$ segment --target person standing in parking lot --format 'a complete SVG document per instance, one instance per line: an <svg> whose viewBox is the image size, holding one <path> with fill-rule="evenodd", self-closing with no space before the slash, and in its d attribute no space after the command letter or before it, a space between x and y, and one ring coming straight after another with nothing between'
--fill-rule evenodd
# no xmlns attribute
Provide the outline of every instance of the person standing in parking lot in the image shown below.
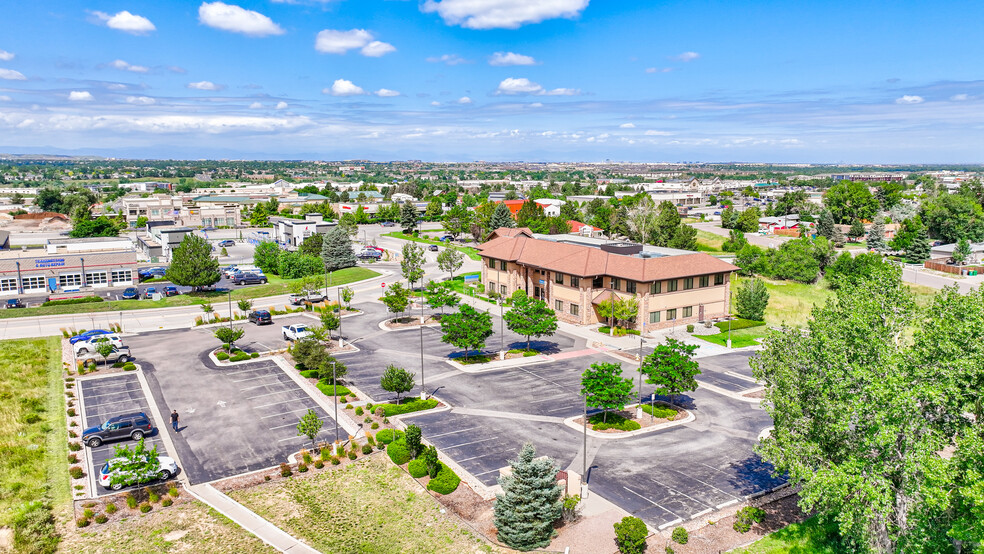
<svg viewBox="0 0 984 554"><path fill-rule="evenodd" d="M179 416L177 411L175 410L174 409L170 415L171 425L175 432L178 432L178 426Z"/></svg>

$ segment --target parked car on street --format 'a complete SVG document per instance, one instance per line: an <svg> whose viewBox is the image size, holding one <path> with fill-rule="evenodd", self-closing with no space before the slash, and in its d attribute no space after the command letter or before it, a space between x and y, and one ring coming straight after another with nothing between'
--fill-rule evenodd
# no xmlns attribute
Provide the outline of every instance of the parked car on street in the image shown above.
<svg viewBox="0 0 984 554"><path fill-rule="evenodd" d="M147 415L142 412L133 412L110 418L101 425L88 428L83 431L82 442L90 447L97 447L106 442L129 438L137 442L153 431L153 427Z"/></svg>
<svg viewBox="0 0 984 554"><path fill-rule="evenodd" d="M232 280L240 285L253 284L267 284L267 278L263 275L259 275L254 273L242 272L235 274L232 278Z"/></svg>
<svg viewBox="0 0 984 554"><path fill-rule="evenodd" d="M174 459L164 456L157 456L158 467L155 471L141 475L126 474L125 478L112 484L113 476L124 471L119 466L128 461L121 458L114 458L107 461L102 467L99 474L99 482L102 487L113 490L120 490L126 486L148 483L157 480L168 480L179 471Z"/></svg>
<svg viewBox="0 0 984 554"><path fill-rule="evenodd" d="M249 313L247 320L257 325L272 324L272 316L268 310L255 310Z"/></svg>
<svg viewBox="0 0 984 554"><path fill-rule="evenodd" d="M324 301L324 296L320 292L312 291L305 294L291 294L288 298L291 305L300 305L306 302L316 303Z"/></svg>
<svg viewBox="0 0 984 554"><path fill-rule="evenodd" d="M144 292L144 299L148 299L152 298L153 295L157 293L157 291L156 287L148 287Z"/></svg>
<svg viewBox="0 0 984 554"><path fill-rule="evenodd" d="M313 334L305 324L295 324L294 325L284 326L282 328L282 332L284 340L297 341L307 337L313 336Z"/></svg>
<svg viewBox="0 0 984 554"><path fill-rule="evenodd" d="M429 252L430 251L438 251L439 249L438 245L432 244L428 247Z"/></svg>
<svg viewBox="0 0 984 554"><path fill-rule="evenodd" d="M133 287L127 287L124 291L120 297L125 300L128 299L139 299L139 292L137 288Z"/></svg>
<svg viewBox="0 0 984 554"><path fill-rule="evenodd" d="M90 330L71 337L69 340L70 344L76 344L77 342L89 340L89 339L97 336L104 335L112 334L112 331L103 330L97 329L93 329L95 330Z"/></svg>
<svg viewBox="0 0 984 554"><path fill-rule="evenodd" d="M380 224L383 227L392 227L396 226L396 223L394 222L384 222Z"/></svg>
<svg viewBox="0 0 984 554"><path fill-rule="evenodd" d="M129 347L125 346L118 347L114 345L112 353L104 357L97 352L88 353L78 357L82 360L87 360L91 359L104 363L125 363L134 359L131 355Z"/></svg>
<svg viewBox="0 0 984 554"><path fill-rule="evenodd" d="M79 341L74 344L74 349L77 355L84 355L90 352L96 352L99 346L107 343L119 347L123 346L122 339L116 334L105 334L92 337L86 340Z"/></svg>
<svg viewBox="0 0 984 554"><path fill-rule="evenodd" d="M227 239L218 242L218 246L221 247L228 247L233 246L235 245L235 241Z"/></svg>
<svg viewBox="0 0 984 554"><path fill-rule="evenodd" d="M178 290L175 286L165 286L162 290L163 294L167 297L179 295L180 294Z"/></svg>
<svg viewBox="0 0 984 554"><path fill-rule="evenodd" d="M6 301L6 308L10 309L13 308L24 308L25 304L21 300L17 298L13 298Z"/></svg>

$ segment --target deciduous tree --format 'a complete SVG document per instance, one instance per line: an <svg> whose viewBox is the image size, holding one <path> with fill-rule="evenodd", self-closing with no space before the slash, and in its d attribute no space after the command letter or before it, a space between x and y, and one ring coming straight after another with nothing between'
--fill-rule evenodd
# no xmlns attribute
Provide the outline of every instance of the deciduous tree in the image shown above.
<svg viewBox="0 0 984 554"><path fill-rule="evenodd" d="M387 307L390 312L396 314L405 312L409 304L410 294L410 290L402 285L400 282L396 282L387 288L382 297L382 301Z"/></svg>
<svg viewBox="0 0 984 554"><path fill-rule="evenodd" d="M211 255L211 246L206 239L197 235L188 233L172 254L172 261L165 274L166 278L176 285L192 287L196 290L213 285L221 279L221 275L219 271L218 260Z"/></svg>
<svg viewBox="0 0 984 554"><path fill-rule="evenodd" d="M458 270L463 264L464 256L465 255L455 248L447 247L437 255L437 259L438 267L443 271L447 271L453 280L454 272Z"/></svg>
<svg viewBox="0 0 984 554"><path fill-rule="evenodd" d="M234 327L236 328L222 326L215 329L214 332L215 337L225 345L228 344L228 349L231 351L234 347L235 342L243 337L245 333L244 329L240 327Z"/></svg>
<svg viewBox="0 0 984 554"><path fill-rule="evenodd" d="M416 228L419 215L416 208L412 202L406 202L401 206L400 215L400 221L401 227L404 233L409 234L413 232Z"/></svg>
<svg viewBox="0 0 984 554"><path fill-rule="evenodd" d="M591 365L582 375L582 385L581 394L585 397L588 406L604 409L603 421L607 421L607 411L612 410L622 410L631 397L632 387L632 379L622 377L622 369L620 363L606 363L600 362Z"/></svg>
<svg viewBox="0 0 984 554"><path fill-rule="evenodd" d="M523 290L517 290L512 297L512 308L505 313L504 317L507 328L516 333L526 337L527 341L526 349L530 350L531 337L553 336L557 329L557 318L555 312L542 300L531 298Z"/></svg>
<svg viewBox="0 0 984 554"><path fill-rule="evenodd" d="M647 376L646 383L656 385L654 393L661 395L668 395L672 404L675 396L683 392L694 391L699 387L695 377L700 374L699 364L693 359L697 346L687 344L672 338L667 338L665 343L658 345L653 352L643 360L640 371Z"/></svg>
<svg viewBox="0 0 984 554"><path fill-rule="evenodd" d="M382 389L397 394L397 403L399 404L401 395L406 392L411 391L415 385L415 374L394 365L390 364L386 369L381 377L380 384Z"/></svg>
<svg viewBox="0 0 984 554"><path fill-rule="evenodd" d="M460 298L451 286L450 282L439 282L431 280L426 286L427 294L427 302L430 307L434 309L440 308L443 315L444 308L456 306L459 302Z"/></svg>
<svg viewBox="0 0 984 554"><path fill-rule="evenodd" d="M751 320L760 321L764 320L765 311L768 305L770 295L764 283L761 279L756 279L752 279L744 280L738 288L735 299L736 314L741 318Z"/></svg>
<svg viewBox="0 0 984 554"><path fill-rule="evenodd" d="M422 278L424 274L423 266L425 261L424 250L415 243L410 242L403 244L401 259L401 271L403 276L407 279L412 290L413 284L419 282Z"/></svg>
<svg viewBox="0 0 984 554"><path fill-rule="evenodd" d="M315 439L323 427L324 423L322 419L317 414L313 409L309 409L299 420L297 427L297 436L305 436L312 442L312 446L316 447Z"/></svg>
<svg viewBox="0 0 984 554"><path fill-rule="evenodd" d="M132 449L129 444L116 446L114 450L114 457L113 470L110 474L110 485L129 485L146 482L156 479L160 466L156 445L150 449L146 448L144 439L142 437Z"/></svg>
<svg viewBox="0 0 984 554"><path fill-rule="evenodd" d="M488 312L481 312L466 304L461 304L457 313L448 314L441 318L441 326L443 334L441 341L464 349L465 359L468 359L469 350L478 350L484 348L486 339L493 334L491 317Z"/></svg>

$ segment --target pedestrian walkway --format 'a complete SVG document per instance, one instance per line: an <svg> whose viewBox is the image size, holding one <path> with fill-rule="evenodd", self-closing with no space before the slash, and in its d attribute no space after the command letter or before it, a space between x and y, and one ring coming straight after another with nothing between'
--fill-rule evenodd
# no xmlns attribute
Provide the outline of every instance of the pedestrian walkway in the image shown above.
<svg viewBox="0 0 984 554"><path fill-rule="evenodd" d="M552 355L543 355L552 361L564 360L593 355L608 349L604 347L599 348L589 348L576 351L564 352Z"/></svg>
<svg viewBox="0 0 984 554"><path fill-rule="evenodd" d="M315 554L319 552L300 541L208 484L200 484L189 487L190 492L197 498L279 551L287 553L306 553Z"/></svg>

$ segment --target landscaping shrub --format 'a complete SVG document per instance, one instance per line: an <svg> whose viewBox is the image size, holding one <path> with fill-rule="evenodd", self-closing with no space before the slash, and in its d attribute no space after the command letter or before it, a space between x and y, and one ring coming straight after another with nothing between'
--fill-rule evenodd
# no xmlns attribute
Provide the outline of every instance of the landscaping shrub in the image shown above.
<svg viewBox="0 0 984 554"><path fill-rule="evenodd" d="M413 398L407 400L400 404L381 404L376 407L377 411L383 409L383 415L387 417L409 413L424 410L431 409L437 406L438 402L436 399L421 400L418 398Z"/></svg>
<svg viewBox="0 0 984 554"><path fill-rule="evenodd" d="M128 493L125 497L126 505L127 503L128 508L133 509L137 507L138 503L136 499L133 495Z"/></svg>
<svg viewBox="0 0 984 554"><path fill-rule="evenodd" d="M253 352L249 354L250 358L254 358L252 359L258 358L260 354L257 352Z"/></svg>
<svg viewBox="0 0 984 554"><path fill-rule="evenodd" d="M765 518L765 512L760 508L747 506L740 509L736 514L733 529L738 532L743 534L749 531L754 523L759 523Z"/></svg>
<svg viewBox="0 0 984 554"><path fill-rule="evenodd" d="M172 505L174 501L170 498L164 498L160 504L164 507L168 507Z"/></svg>
<svg viewBox="0 0 984 554"><path fill-rule="evenodd" d="M693 333L695 328L696 327L692 324L688 324L686 328L686 329L688 333Z"/></svg>
<svg viewBox="0 0 984 554"><path fill-rule="evenodd" d="M379 423L377 422L373 422L370 426L371 430L375 430L379 428Z"/></svg>
<svg viewBox="0 0 984 554"><path fill-rule="evenodd" d="M321 460L319 459L314 462L314 467L318 469L322 469L324 466L324 462Z"/></svg>
<svg viewBox="0 0 984 554"><path fill-rule="evenodd" d="M250 359L250 356L244 352L239 352L231 358L230 359L231 362L237 362L244 361Z"/></svg>
<svg viewBox="0 0 984 554"><path fill-rule="evenodd" d="M280 466L280 472L282 477L289 477L293 474L292 473L290 466L286 463L281 463Z"/></svg>
<svg viewBox="0 0 984 554"><path fill-rule="evenodd" d="M405 431L404 441L412 458L415 458L419 456L422 450L421 440L422 436L422 431L420 427L414 424L410 424Z"/></svg>
<svg viewBox="0 0 984 554"><path fill-rule="evenodd" d="M152 510L152 508L151 504L147 503L142 503L139 508L141 513L147 513Z"/></svg>
<svg viewBox="0 0 984 554"><path fill-rule="evenodd" d="M355 410L355 415L360 416L364 415L364 411L362 407L356 407Z"/></svg>
<svg viewBox="0 0 984 554"><path fill-rule="evenodd" d="M80 443L76 442L69 442L68 445L69 450L73 452L76 452L82 449L82 447Z"/></svg>
<svg viewBox="0 0 984 554"><path fill-rule="evenodd" d="M42 307L64 305L81 304L88 303L103 302L104 298L97 296L87 296L87 297L58 300L50 300L42 303Z"/></svg>
<svg viewBox="0 0 984 554"><path fill-rule="evenodd" d="M599 431L610 429L616 429L624 431L633 431L641 428L640 424L634 420L628 419L618 414L608 413L607 418L607 422L603 421L605 418L603 412L589 416L589 423L592 424L592 430Z"/></svg>
<svg viewBox="0 0 984 554"><path fill-rule="evenodd" d="M742 319L738 318L730 321L730 328L732 331L742 329L750 328L765 325L765 321ZM724 321L722 322L718 322L714 324L721 332L727 332L729 328L729 321Z"/></svg>
<svg viewBox="0 0 984 554"><path fill-rule="evenodd" d="M339 457L343 456L345 453L344 446L341 444L336 444L335 449L335 455Z"/></svg>
<svg viewBox="0 0 984 554"><path fill-rule="evenodd" d="M673 531L671 537L673 541L679 544L684 545L689 541L689 534L685 528L681 527L676 527Z"/></svg>
<svg viewBox="0 0 984 554"><path fill-rule="evenodd" d="M107 516L103 514L98 514L94 519L96 523L102 524L107 522L108 521L108 517Z"/></svg>
<svg viewBox="0 0 984 554"><path fill-rule="evenodd" d="M621 521L614 524L614 528L616 536L615 541L620 553L623 554L643 554L646 549L646 538L648 535L648 530L645 524L641 519L630 516L625 516Z"/></svg>
<svg viewBox="0 0 984 554"><path fill-rule="evenodd" d="M221 361L224 361L229 359L230 357L228 353L226 352L219 352L216 354L216 358Z"/></svg>
<svg viewBox="0 0 984 554"><path fill-rule="evenodd" d="M308 467L306 463L302 462L300 462L297 467L297 469L299 473L303 473L308 471Z"/></svg>
<svg viewBox="0 0 984 554"><path fill-rule="evenodd" d="M367 433L365 434L367 442L370 446L375 446L376 442L374 437L371 433Z"/></svg>
<svg viewBox="0 0 984 554"><path fill-rule="evenodd" d="M374 412L377 417L384 417L385 415L385 409L381 406L374 406Z"/></svg>
<svg viewBox="0 0 984 554"><path fill-rule="evenodd" d="M384 445L391 443L394 439L398 439L404 436L403 432L399 430L389 429L383 429L376 434L376 440L379 444Z"/></svg>
<svg viewBox="0 0 984 554"><path fill-rule="evenodd" d="M156 503L160 500L160 496L153 491L152 490L148 492L148 499L150 503Z"/></svg>
<svg viewBox="0 0 984 554"><path fill-rule="evenodd" d="M372 453L373 449L373 446L367 443L367 444L363 445L361 449L361 450L364 455L368 455Z"/></svg>
<svg viewBox="0 0 984 554"><path fill-rule="evenodd" d="M426 489L442 494L450 494L456 490L460 482L460 478L447 466L443 465L437 476L429 481Z"/></svg>
<svg viewBox="0 0 984 554"><path fill-rule="evenodd" d="M354 460L357 459L357 455L356 451L353 450L348 452L348 457L350 460Z"/></svg>
<svg viewBox="0 0 984 554"><path fill-rule="evenodd" d="M369 403L367 403L365 407L367 412L371 414L373 413L373 405L370 401Z"/></svg>
<svg viewBox="0 0 984 554"><path fill-rule="evenodd" d="M93 518L95 514L91 508L85 508L83 512L83 516L84 518L89 519Z"/></svg>
<svg viewBox="0 0 984 554"><path fill-rule="evenodd" d="M320 459L323 461L328 461L331 456L331 452L330 448L326 447L324 447L320 449Z"/></svg>
<svg viewBox="0 0 984 554"><path fill-rule="evenodd" d="M309 451L303 448L300 452L301 457L303 461L304 462L310 464L312 461L312 457Z"/></svg>
<svg viewBox="0 0 984 554"><path fill-rule="evenodd" d="M90 521L86 518L79 518L77 521L77 527L81 528L86 527L90 524Z"/></svg>
<svg viewBox="0 0 984 554"><path fill-rule="evenodd" d="M125 363L117 361L119 362L115 362L112 366L114 368L119 368L123 367L124 364Z"/></svg>
<svg viewBox="0 0 984 554"><path fill-rule="evenodd" d="M70 417L74 417L76 416L76 412L74 408L69 408L67 411L67 415Z"/></svg>
<svg viewBox="0 0 984 554"><path fill-rule="evenodd" d="M82 468L78 466L72 466L70 469L70 474L73 479L81 479L84 475Z"/></svg>
<svg viewBox="0 0 984 554"><path fill-rule="evenodd" d="M407 469L411 476L415 478L421 478L428 474L426 462L422 458L418 458L410 461Z"/></svg>
<svg viewBox="0 0 984 554"><path fill-rule="evenodd" d="M68 436L71 438L77 438L78 436L78 434L73 430L69 430L68 432Z"/></svg>
<svg viewBox="0 0 984 554"><path fill-rule="evenodd" d="M350 404L346 404L344 408L344 409L348 410L353 409L353 406Z"/></svg>
<svg viewBox="0 0 984 554"><path fill-rule="evenodd" d="M402 465L408 463L412 458L406 444L402 439L398 439L389 443L386 450L387 454L394 463L398 465Z"/></svg>
<svg viewBox="0 0 984 554"><path fill-rule="evenodd" d="M105 512L109 514L111 514L115 513L118 509L116 505L113 503L111 503L105 506Z"/></svg>
<svg viewBox="0 0 984 554"><path fill-rule="evenodd" d="M330 463L333 465L338 465L340 464L340 460L338 457L332 456L330 459Z"/></svg>
<svg viewBox="0 0 984 554"><path fill-rule="evenodd" d="M642 407L643 412L653 416L656 418L672 419L678 412L674 409L668 406L661 404L656 404L652 406L648 404L644 404Z"/></svg>
<svg viewBox="0 0 984 554"><path fill-rule="evenodd" d="M123 365L123 370L126 371L131 371L136 370L136 365L132 362L128 362Z"/></svg>
<svg viewBox="0 0 984 554"><path fill-rule="evenodd" d="M73 454L69 454L67 458L69 463L77 463L78 461L78 457L76 454L72 453Z"/></svg>
<svg viewBox="0 0 984 554"><path fill-rule="evenodd" d="M299 372L302 377L307 378L312 378L317 379L319 376L319 372L316 368L312 370L302 370Z"/></svg>
<svg viewBox="0 0 984 554"><path fill-rule="evenodd" d="M171 497L177 497L179 496L179 492L177 488L173 486L169 488L168 493Z"/></svg>

